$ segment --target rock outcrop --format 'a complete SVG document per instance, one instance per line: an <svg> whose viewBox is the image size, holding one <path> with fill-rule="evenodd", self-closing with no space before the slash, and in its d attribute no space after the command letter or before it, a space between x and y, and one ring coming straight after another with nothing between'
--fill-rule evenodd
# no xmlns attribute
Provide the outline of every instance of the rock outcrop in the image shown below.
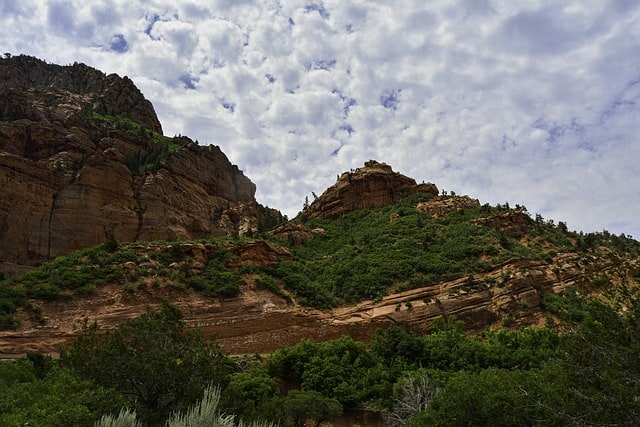
<svg viewBox="0 0 640 427"><path fill-rule="evenodd" d="M439 194L436 185L431 183L416 184L415 180L393 171L390 165L371 160L362 167L342 174L336 183L330 187L319 197L310 204L304 213L310 217L318 217L326 219L334 219L346 213L359 209L373 208L383 206L397 201L406 196L417 193L426 193L434 195Z"/></svg>
<svg viewBox="0 0 640 427"><path fill-rule="evenodd" d="M120 286L100 286L92 298L75 298L69 301L44 302L41 306L44 325L34 325L27 321L18 331L0 331L0 359L16 357L29 352L56 353L76 339L86 319L95 320L105 329L112 329L125 320L137 317L150 307L159 307L166 297L183 310L186 326L200 329L208 336L214 336L223 349L233 354L268 353L282 347L294 345L303 339L328 340L348 335L355 339L369 341L376 329L394 324L405 324L424 334L437 317L454 315L475 332L490 327L544 325L547 320L541 301L545 294L558 292L567 286L586 286L596 275L606 275L614 280L634 274L640 268L637 262L621 263L615 258L584 257L571 253L560 253L549 263L538 260L514 259L494 267L485 273L437 283L427 283L418 288L386 296L379 300L363 302L353 306L324 311L298 305L257 285L249 276L244 276L247 283L238 297L220 300L192 291L179 290L168 286L155 287L149 286L133 291L126 291ZM252 242L231 249L243 258L239 265L267 265L278 259L287 259L290 255L286 249L263 242ZM186 256L192 257L191 263L204 262L215 253L215 246L184 244L180 248ZM145 251L172 250L170 246L145 245L137 249Z"/></svg>
<svg viewBox="0 0 640 427"><path fill-rule="evenodd" d="M258 230L261 208L255 201L255 185L215 146L203 147L186 137L165 137L152 105L126 76L108 75L82 64L66 66L52 65L31 57L19 56L0 60L0 215L0 272L21 272L41 262L77 249L97 244L112 236L121 241L137 241L195 239L216 235L246 234Z"/></svg>
<svg viewBox="0 0 640 427"><path fill-rule="evenodd" d="M519 211L511 211L501 214L474 220L476 224L498 229L505 233L508 236L518 239L526 235L533 225L533 220L525 212Z"/></svg>
<svg viewBox="0 0 640 427"><path fill-rule="evenodd" d="M458 212L469 209L480 208L480 202L476 199L471 198L467 196L438 196L427 201L418 203L416 209L427 213L436 218L442 217L452 212Z"/></svg>
<svg viewBox="0 0 640 427"><path fill-rule="evenodd" d="M86 123L86 115L94 112L104 115L123 115L132 120L155 132L162 133L162 128L152 105L142 94L128 77L122 78L115 74L106 75L100 71L86 65L77 63L67 66L48 64L36 58L22 55L0 60L0 95L4 100L0 116L0 120L7 121L26 119L37 122L44 119L67 126L81 126Z"/></svg>
<svg viewBox="0 0 640 427"><path fill-rule="evenodd" d="M313 232L309 228L302 224L293 222L288 222L271 230L271 234L278 239L285 242L288 242L296 246L302 245L307 241L313 239Z"/></svg>

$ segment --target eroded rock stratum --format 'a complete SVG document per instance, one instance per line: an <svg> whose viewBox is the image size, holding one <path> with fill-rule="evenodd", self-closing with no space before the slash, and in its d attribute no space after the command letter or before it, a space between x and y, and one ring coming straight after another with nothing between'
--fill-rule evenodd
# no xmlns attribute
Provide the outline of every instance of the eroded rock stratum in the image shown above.
<svg viewBox="0 0 640 427"><path fill-rule="evenodd" d="M466 196L439 196L435 184L421 183L392 170L391 166L371 160L362 167L344 173L295 220L270 231L275 240L236 241L223 248L233 257L227 266L243 275L239 295L230 298L207 296L174 279L160 280L155 272L166 268L165 277L198 276L219 255L220 243L201 243L193 239L248 234L269 223L269 227L283 223L281 214L255 203L255 185L215 146L204 147L186 137L165 137L152 105L126 76L107 75L84 65L56 66L26 56L0 59L0 272L19 272L62 254L101 243L111 237L128 245L143 261L114 262L113 268L136 277L136 282L102 284L90 292L68 294L56 300L33 300L19 308L20 325L10 331L0 331L0 359L35 351L53 354L72 343L87 323L96 321L104 329L111 329L168 299L183 311L187 326L201 329L232 353L265 353L306 339L327 340L346 335L366 342L378 327L405 323L415 330L424 333L438 316L457 316L472 330L511 325L540 325L549 320L542 304L544 296L571 287L589 292L599 282L625 283L640 276L640 260L635 256L623 256L605 246L576 254L529 235L535 224L525 211L516 210L474 219L473 226L493 228L503 235L499 243L548 246L548 256L531 259L516 257L453 280L426 280L401 293L390 289L384 297L326 311L301 306L283 281L273 282L270 288L261 283L258 269L294 259L292 248L326 237L324 227L308 228L301 219L318 218L330 221L352 211L389 205L417 192L429 195L412 208L437 219L480 208L480 201ZM151 255L176 250L181 260L162 267ZM400 213L391 213L389 223L399 221ZM191 242L148 243L161 240Z"/></svg>
<svg viewBox="0 0 640 427"><path fill-rule="evenodd" d="M64 66L52 65L31 57L18 56L0 60L0 253L0 272L22 272L30 267L68 252L100 243L112 235L119 241L196 239L210 236L246 233L257 229L261 210L255 200L255 185L224 154L217 146L201 146L186 137L165 138L153 107L128 78L105 74L83 64Z"/></svg>

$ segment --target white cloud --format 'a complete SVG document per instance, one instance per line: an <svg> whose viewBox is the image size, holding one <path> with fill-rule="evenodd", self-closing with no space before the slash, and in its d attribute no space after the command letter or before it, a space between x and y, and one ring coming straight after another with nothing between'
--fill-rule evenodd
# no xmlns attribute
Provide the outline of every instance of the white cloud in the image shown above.
<svg viewBox="0 0 640 427"><path fill-rule="evenodd" d="M640 153L637 134L640 93L640 71L636 59L640 50L640 14L637 2L530 1L468 0L423 2L353 1L281 2L277 0L251 1L110 1L98 3L66 0L37 2L8 0L0 3L0 38L3 52L31 54L56 63L85 62L104 71L130 76L155 106L166 134L185 134L205 144L216 143L258 186L258 200L294 216L310 192L320 193L335 181L335 176L373 157L420 181L434 181L439 187L479 197L483 202L520 204L557 221L566 221L570 228L592 231L604 229L640 236L640 195L635 188L639 173L635 161Z"/></svg>

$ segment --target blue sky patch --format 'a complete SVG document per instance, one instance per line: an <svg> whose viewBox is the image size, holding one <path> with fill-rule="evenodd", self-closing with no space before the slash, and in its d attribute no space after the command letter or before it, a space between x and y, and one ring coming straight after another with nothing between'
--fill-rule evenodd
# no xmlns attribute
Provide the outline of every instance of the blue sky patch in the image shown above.
<svg viewBox="0 0 640 427"><path fill-rule="evenodd" d="M304 66L306 71L321 70L329 71L336 67L336 59L321 59L319 60L315 60L305 63Z"/></svg>
<svg viewBox="0 0 640 427"><path fill-rule="evenodd" d="M183 83L185 88L192 90L196 89L195 83L199 80L189 75L183 75L179 77L179 81Z"/></svg>
<svg viewBox="0 0 640 427"><path fill-rule="evenodd" d="M317 11L320 16L325 20L329 18L330 14L328 10L324 7L324 5L316 3L310 3L312 4L308 4L305 8L305 10L308 14L310 12Z"/></svg>
<svg viewBox="0 0 640 427"><path fill-rule="evenodd" d="M115 34L111 39L109 49L115 52L120 53L126 53L129 49L129 45L127 41L124 36L125 35L119 34Z"/></svg>
<svg viewBox="0 0 640 427"><path fill-rule="evenodd" d="M227 110L231 112L235 112L236 105L235 103L224 100L222 100L221 103L222 107Z"/></svg>
<svg viewBox="0 0 640 427"><path fill-rule="evenodd" d="M382 106L387 109L393 110L395 111L400 101L399 94L400 96L401 90L399 89L395 89L393 90L386 90L381 94L379 99Z"/></svg>

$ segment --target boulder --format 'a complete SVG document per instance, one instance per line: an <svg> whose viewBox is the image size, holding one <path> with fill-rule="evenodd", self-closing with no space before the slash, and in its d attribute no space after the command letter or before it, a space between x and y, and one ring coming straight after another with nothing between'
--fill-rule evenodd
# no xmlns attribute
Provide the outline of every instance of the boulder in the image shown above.
<svg viewBox="0 0 640 427"><path fill-rule="evenodd" d="M270 233L279 240L291 243L297 246L301 245L305 242L312 239L314 231L308 229L309 228L302 224L293 222L289 222L273 229ZM317 233L325 232L324 231L315 231Z"/></svg>
<svg viewBox="0 0 640 427"><path fill-rule="evenodd" d="M517 211L509 211L504 213L474 220L474 223L485 226L501 230L502 232L511 237L518 239L526 235L533 225L533 221L525 212Z"/></svg>

